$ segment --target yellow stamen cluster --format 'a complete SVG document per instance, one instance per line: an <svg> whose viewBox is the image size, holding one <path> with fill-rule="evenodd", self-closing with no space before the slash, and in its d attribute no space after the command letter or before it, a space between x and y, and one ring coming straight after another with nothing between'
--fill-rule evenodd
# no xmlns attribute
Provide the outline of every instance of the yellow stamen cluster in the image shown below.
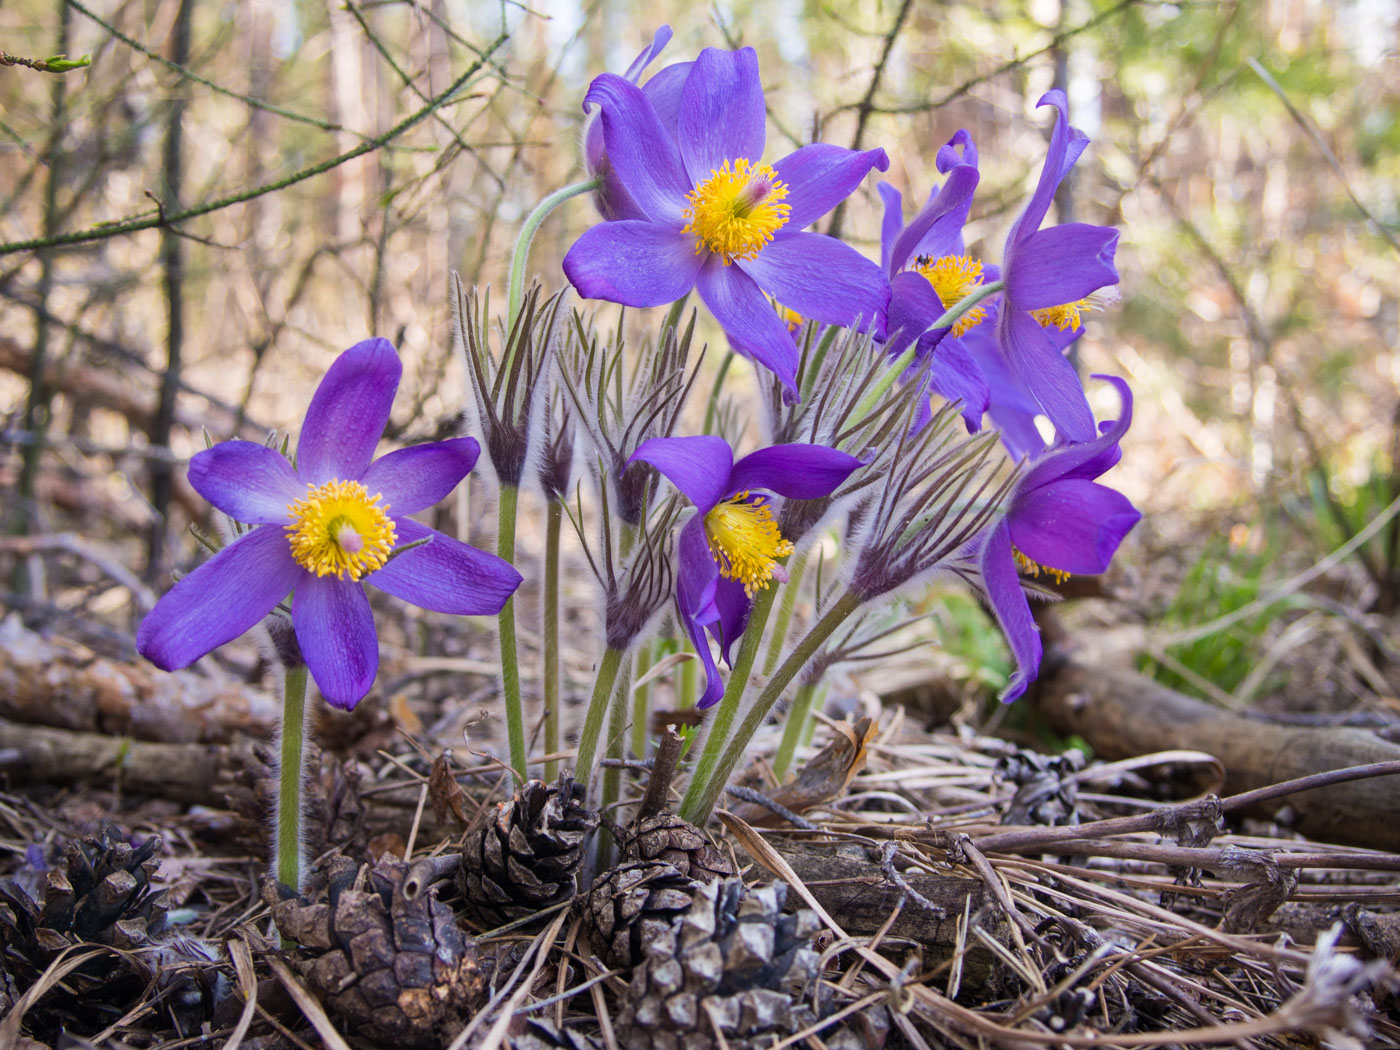
<svg viewBox="0 0 1400 1050"><path fill-rule="evenodd" d="M742 492L719 503L705 515L704 527L711 554L724 577L742 582L747 595L751 598L759 591L767 588L773 578L777 559L793 553L793 544L782 537L767 501L762 496L750 497L749 492Z"/></svg>
<svg viewBox="0 0 1400 1050"><path fill-rule="evenodd" d="M1094 309L1094 305L1088 298L1073 302L1032 311L1032 317L1043 327L1048 328L1052 325L1061 330L1078 328L1082 324L1081 315Z"/></svg>
<svg viewBox="0 0 1400 1050"><path fill-rule="evenodd" d="M707 249L721 255L726 266L736 259L752 259L788 221L790 206L784 202L789 190L769 165L751 166L747 158L739 158L711 172L711 176L699 184L686 196L690 203L683 214L689 222L683 230L696 236L696 254Z"/></svg>
<svg viewBox="0 0 1400 1050"><path fill-rule="evenodd" d="M915 261L915 270L927 279L946 309L950 309L972 292L975 287L983 283L983 268L981 263L965 255L948 255L935 260L923 255ZM958 318L950 330L952 336L958 337L982 321L986 315L986 309L982 304L971 308Z"/></svg>
<svg viewBox="0 0 1400 1050"><path fill-rule="evenodd" d="M1013 548L1013 556L1020 570L1029 576L1038 578L1043 573L1049 576L1055 584L1060 585L1070 579L1072 574L1068 572L1048 567L1034 561L1017 549Z"/></svg>
<svg viewBox="0 0 1400 1050"><path fill-rule="evenodd" d="M319 486L308 485L307 496L288 507L291 523L285 526L294 559L306 570L319 576L334 575L354 581L384 565L396 541L395 525L380 502L382 494L371 496L363 484L355 481L332 480Z"/></svg>

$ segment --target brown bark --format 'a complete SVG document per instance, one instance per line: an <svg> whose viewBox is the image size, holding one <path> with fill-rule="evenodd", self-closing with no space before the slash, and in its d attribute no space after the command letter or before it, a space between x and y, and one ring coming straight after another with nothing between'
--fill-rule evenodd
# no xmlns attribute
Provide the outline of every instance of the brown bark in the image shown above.
<svg viewBox="0 0 1400 1050"><path fill-rule="evenodd" d="M217 743L252 734L256 739L270 736L280 708L276 699L237 680L222 676L206 676L190 671L167 673L145 663L124 663L103 658L67 639L48 639L26 629L15 615L0 623L0 719L170 743Z"/></svg>
<svg viewBox="0 0 1400 1050"><path fill-rule="evenodd" d="M1202 750L1220 759L1226 770L1225 792L1234 794L1329 770L1400 759L1400 746L1361 729L1282 726L1232 713L1176 692L1130 670L1071 657L1056 673L1042 680L1037 705L1058 732L1081 735L1101 758L1113 760L1169 749ZM1391 775L1304 791L1266 804L1259 812L1279 818L1284 807L1291 809L1290 825L1315 840L1393 851L1400 850L1400 777Z"/></svg>

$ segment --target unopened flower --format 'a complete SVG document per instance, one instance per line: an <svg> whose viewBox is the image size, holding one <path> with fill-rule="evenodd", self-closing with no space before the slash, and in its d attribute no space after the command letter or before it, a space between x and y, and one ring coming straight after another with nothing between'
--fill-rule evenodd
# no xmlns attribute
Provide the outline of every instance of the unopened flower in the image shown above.
<svg viewBox="0 0 1400 1050"><path fill-rule="evenodd" d="M141 654L166 671L181 668L254 627L289 594L297 644L322 694L335 706L350 709L367 693L379 669L377 638L364 582L428 610L463 615L496 614L522 580L508 563L417 523L406 516L438 503L470 472L479 454L479 443L467 437L403 448L373 461L403 369L393 346L382 338L356 344L337 358L318 387L304 420L295 467L276 450L251 442L229 440L194 456L188 478L197 491L232 519L255 526L176 584L142 621L136 641Z"/></svg>
<svg viewBox="0 0 1400 1050"><path fill-rule="evenodd" d="M715 435L648 440L631 458L652 464L695 505L696 515L682 527L678 541L677 604L688 633L706 669L706 689L697 706L708 707L719 701L724 688L705 636L706 628L715 636L727 661L733 644L745 629L753 596L783 574L780 561L793 551L792 542L781 534L772 511L772 495L801 500L816 499L829 495L862 463L857 458L824 446L799 444L770 446L735 461L729 443Z"/></svg>
<svg viewBox="0 0 1400 1050"><path fill-rule="evenodd" d="M1063 343L1051 337L1051 330L1067 331L1078 329L1094 292L1119 282L1113 261L1119 232L1109 227L1072 223L1040 229L1059 185L1089 142L1084 133L1068 125L1067 98L1059 89L1046 93L1037 105L1054 107L1058 115L1038 185L1008 235L1004 251L1002 278L1006 285L995 331L1011 368L1065 439L1080 442L1095 438L1094 420L1074 366L1063 356Z"/></svg>
<svg viewBox="0 0 1400 1050"><path fill-rule="evenodd" d="M608 164L644 218L605 222L590 229L571 247L564 261L565 272L581 294L639 308L672 303L696 288L736 349L770 369L794 392L797 352L785 323L774 311L765 292L803 316L824 323L850 325L860 318L882 330L890 290L881 269L835 238L803 230L853 192L871 168L887 169L884 150L854 151L822 144L808 145L772 165L760 163L766 138L764 101L755 52L748 47L731 53L706 48L689 68L679 94L674 134L648 94L623 77L603 73L592 82L584 104L599 107Z"/></svg>
<svg viewBox="0 0 1400 1050"><path fill-rule="evenodd" d="M1034 577L1044 572L1059 580L1072 574L1094 575L1106 571L1117 548L1141 516L1125 496L1094 481L1121 459L1120 443L1131 422L1132 398L1128 384L1117 377L1097 376L1116 385L1123 403L1117 420L1092 441L1058 447L1033 460L1017 480L1004 505L1004 513L983 542L979 562L990 602L1011 648L1018 667L1001 699L1008 702L1020 696L1038 671L1043 647L1021 583L1018 567Z"/></svg>
<svg viewBox="0 0 1400 1050"><path fill-rule="evenodd" d="M567 330L569 312L564 307L564 292L543 300L539 285L529 291L512 329L502 334L500 353L493 352L490 343L489 303L479 297L475 289L466 292L457 273L452 273L454 342L462 353L462 361L473 396L469 406L469 421L483 435L488 461L500 485L518 487L524 478L533 440L538 440L535 423L546 407L552 357Z"/></svg>

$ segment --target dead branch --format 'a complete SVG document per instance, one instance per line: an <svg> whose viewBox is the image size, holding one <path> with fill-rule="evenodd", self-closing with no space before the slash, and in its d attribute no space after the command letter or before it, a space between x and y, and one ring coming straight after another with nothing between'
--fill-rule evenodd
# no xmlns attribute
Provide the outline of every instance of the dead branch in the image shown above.
<svg viewBox="0 0 1400 1050"><path fill-rule="evenodd" d="M1043 682L1037 704L1058 732L1082 735L1102 758L1117 759L1172 748L1200 749L1219 757L1226 769L1226 790L1232 793L1251 791L1283 781L1354 766L1400 761L1400 747L1362 729L1282 726L1240 716L1182 695L1130 670L1099 663L1093 667L1073 656ZM1395 775L1329 785L1276 800L1261 800L1261 810L1277 817L1285 804L1291 810L1290 825L1313 839L1390 851L1400 850L1400 828Z"/></svg>

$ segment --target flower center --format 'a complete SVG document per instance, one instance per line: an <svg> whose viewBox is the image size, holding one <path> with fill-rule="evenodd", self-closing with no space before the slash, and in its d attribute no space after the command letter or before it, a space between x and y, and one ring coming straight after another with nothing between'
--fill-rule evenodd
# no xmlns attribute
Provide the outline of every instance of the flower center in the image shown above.
<svg viewBox="0 0 1400 1050"><path fill-rule="evenodd" d="M1062 584L1071 578L1072 573L1048 567L1036 562L1017 549L1013 547L1013 555L1017 565L1022 572L1031 577L1039 577L1042 572L1046 574L1057 584Z"/></svg>
<svg viewBox="0 0 1400 1050"><path fill-rule="evenodd" d="M969 295L975 287L983 283L983 268L981 263L965 255L948 255L935 260L923 255L915 260L915 269L927 279L946 309L951 309ZM956 338L985 319L986 308L982 305L975 305L960 316L951 327L950 334Z"/></svg>
<svg viewBox="0 0 1400 1050"><path fill-rule="evenodd" d="M299 565L318 576L334 575L354 581L384 565L396 541L395 525L380 502L382 494L371 496L363 484L353 481L332 480L318 487L309 485L306 497L288 506L291 523L285 526L293 557Z"/></svg>
<svg viewBox="0 0 1400 1050"><path fill-rule="evenodd" d="M689 206L684 213L689 222L683 230L696 236L696 254L707 248L721 255L727 266L736 259L752 259L788 221L790 206L784 202L789 190L769 165L751 166L747 158L739 158L733 162L727 161L687 195Z"/></svg>
<svg viewBox="0 0 1400 1050"><path fill-rule="evenodd" d="M768 586L770 581L782 573L775 560L791 554L794 548L791 542L783 538L773 517L770 505L764 497L742 492L720 502L705 515L704 527L711 553L723 577L742 582L746 593L750 598Z"/></svg>
<svg viewBox="0 0 1400 1050"><path fill-rule="evenodd" d="M1052 324L1060 330L1075 329L1082 325L1081 315L1096 308L1089 299L1082 299L1077 301L1056 306L1044 308L1032 311L1032 316L1042 327L1049 328Z"/></svg>

